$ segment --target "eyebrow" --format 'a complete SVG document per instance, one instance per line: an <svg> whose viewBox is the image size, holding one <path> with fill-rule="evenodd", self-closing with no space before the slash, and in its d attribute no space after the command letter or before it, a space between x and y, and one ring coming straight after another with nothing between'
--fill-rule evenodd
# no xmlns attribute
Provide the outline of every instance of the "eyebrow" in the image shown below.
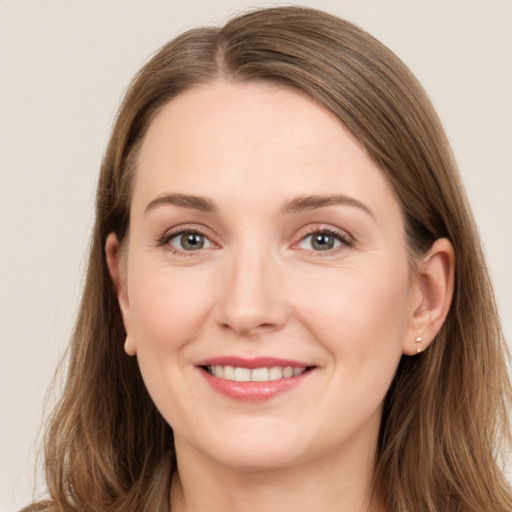
<svg viewBox="0 0 512 512"><path fill-rule="evenodd" d="M359 208L373 217L375 216L372 210L366 205L357 199L343 195L330 195L326 196L320 195L311 195L307 196L300 196L289 201L283 206L282 211L283 214L299 213L305 211L316 209L327 206L334 205L345 205Z"/></svg>
<svg viewBox="0 0 512 512"><path fill-rule="evenodd" d="M198 210L204 212L216 212L217 209L214 203L209 199L201 196L197 196L182 194L164 194L158 196L149 203L144 211L146 213L161 205L172 205L184 208Z"/></svg>
<svg viewBox="0 0 512 512"><path fill-rule="evenodd" d="M303 212L333 205L345 205L359 208L373 217L375 216L372 210L366 205L357 199L343 195L309 195L298 197L286 202L281 209L282 214L290 214ZM216 213L218 209L212 200L202 196L189 195L185 194L161 194L150 202L145 209L145 213L150 211L161 205L171 205L184 208L197 210L208 213Z"/></svg>

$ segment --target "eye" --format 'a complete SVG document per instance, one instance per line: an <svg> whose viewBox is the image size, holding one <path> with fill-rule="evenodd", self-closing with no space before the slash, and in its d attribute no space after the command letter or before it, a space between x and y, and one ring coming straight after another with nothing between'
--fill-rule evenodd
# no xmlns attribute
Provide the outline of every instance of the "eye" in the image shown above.
<svg viewBox="0 0 512 512"><path fill-rule="evenodd" d="M312 233L302 238L298 245L300 249L319 251L326 251L334 249L342 245L347 243L342 235L323 230Z"/></svg>
<svg viewBox="0 0 512 512"><path fill-rule="evenodd" d="M196 251L205 248L211 247L212 244L208 238L204 235L198 232L194 231L185 231L172 236L168 239L167 243L171 246L179 250L186 251Z"/></svg>

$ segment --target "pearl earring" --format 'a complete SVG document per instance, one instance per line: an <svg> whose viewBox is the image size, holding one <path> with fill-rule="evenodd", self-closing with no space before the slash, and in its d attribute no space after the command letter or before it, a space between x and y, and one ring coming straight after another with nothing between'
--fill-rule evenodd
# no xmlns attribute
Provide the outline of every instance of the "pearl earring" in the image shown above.
<svg viewBox="0 0 512 512"><path fill-rule="evenodd" d="M416 343L420 344L423 340L421 336L417 336L415 340ZM419 345L416 350L417 355L418 354L422 352L423 350Z"/></svg>

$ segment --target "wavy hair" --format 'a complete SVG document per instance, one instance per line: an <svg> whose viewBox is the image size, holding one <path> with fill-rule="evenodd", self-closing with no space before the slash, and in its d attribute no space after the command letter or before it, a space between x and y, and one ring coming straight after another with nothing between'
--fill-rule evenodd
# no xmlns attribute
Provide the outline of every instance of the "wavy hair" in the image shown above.
<svg viewBox="0 0 512 512"><path fill-rule="evenodd" d="M114 231L122 244L128 229L132 182L138 151L150 123L163 106L187 89L221 79L237 82L265 81L300 91L328 108L349 129L391 182L403 213L410 255L423 255L437 238L448 237L456 254L455 291L447 319L430 348L417 357L403 356L384 405L374 477L389 512L472 512L512 510L512 494L497 461L504 442L509 442L508 410L512 398L506 363L506 351L489 276L474 222L445 133L429 99L408 68L386 47L353 24L319 11L294 6L255 11L233 18L224 27L192 29L162 47L135 77L122 102L102 164L97 193L96 217L83 296L70 346L65 389L49 421L45 441L45 465L49 499L33 504L33 510L151 512L168 509L171 476L176 469L172 430L160 415L146 390L135 359L123 353L125 333L113 284L108 272L104 250L106 237Z"/></svg>

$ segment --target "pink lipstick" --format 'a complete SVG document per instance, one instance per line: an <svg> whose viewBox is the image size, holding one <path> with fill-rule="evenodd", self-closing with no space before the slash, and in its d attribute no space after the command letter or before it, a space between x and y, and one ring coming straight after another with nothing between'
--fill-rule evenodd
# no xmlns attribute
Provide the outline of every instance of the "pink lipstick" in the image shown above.
<svg viewBox="0 0 512 512"><path fill-rule="evenodd" d="M302 383L314 367L305 363L292 360L268 357L250 358L243 358L235 356L227 356L207 359L197 364L209 385L216 391L230 398L245 401L259 401L269 399L278 394L294 388Z"/></svg>

